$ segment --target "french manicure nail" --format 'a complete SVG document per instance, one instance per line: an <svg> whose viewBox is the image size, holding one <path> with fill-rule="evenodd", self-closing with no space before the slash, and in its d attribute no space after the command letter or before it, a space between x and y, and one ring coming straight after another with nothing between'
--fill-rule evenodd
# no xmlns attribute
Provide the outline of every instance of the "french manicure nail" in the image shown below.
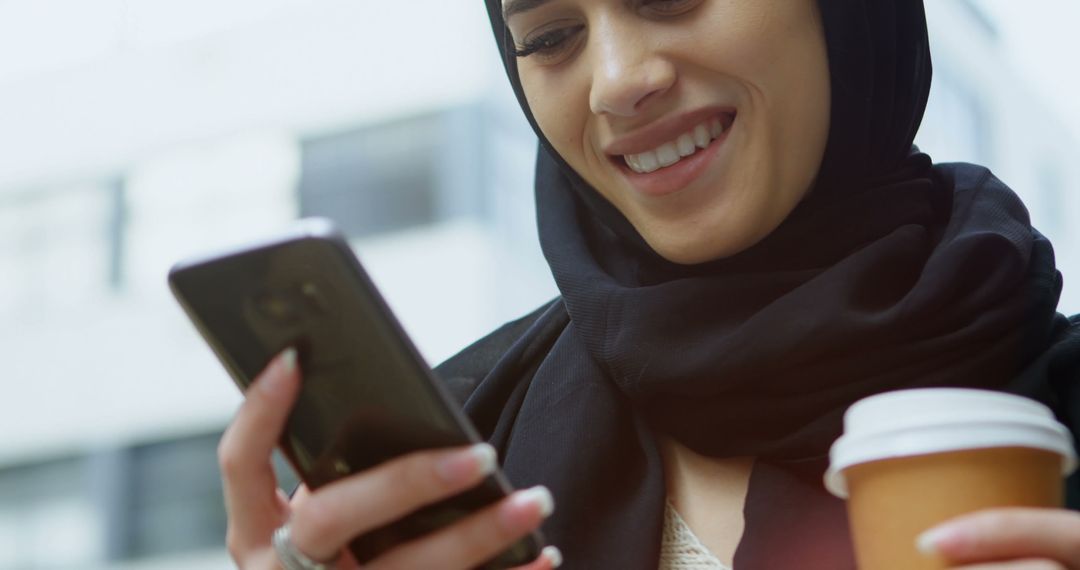
<svg viewBox="0 0 1080 570"><path fill-rule="evenodd" d="M916 542L916 547L919 552L927 556L933 556L939 553L939 544L951 536L955 532L947 526L945 527L936 527L924 532L917 537Z"/></svg>
<svg viewBox="0 0 1080 570"><path fill-rule="evenodd" d="M497 453L493 446L485 443L481 443L473 446L467 452L472 455L476 463L478 473L483 476L487 476L493 474L497 468Z"/></svg>
<svg viewBox="0 0 1080 570"><path fill-rule="evenodd" d="M554 546L547 546L542 549L541 555L547 559L552 568L557 568L561 566L563 562L563 557L560 550Z"/></svg>
<svg viewBox="0 0 1080 570"><path fill-rule="evenodd" d="M475 476L487 476L495 471L497 464L497 453L491 445L482 443L474 445L466 450L452 454L440 460L436 465L436 472L446 481L453 484L474 480Z"/></svg>
<svg viewBox="0 0 1080 570"><path fill-rule="evenodd" d="M290 347L281 353L281 362L284 370L289 373L295 371L297 363L297 352L295 348Z"/></svg>
<svg viewBox="0 0 1080 570"><path fill-rule="evenodd" d="M554 500L550 491L545 486L536 486L519 493L519 501L537 505L543 518L549 517L554 512Z"/></svg>
<svg viewBox="0 0 1080 570"><path fill-rule="evenodd" d="M287 376L296 368L296 351L292 348L288 348L282 352L274 359L269 362L265 371L253 385L255 389L261 390L268 394L274 394L285 384ZM286 374L281 374L282 370Z"/></svg>

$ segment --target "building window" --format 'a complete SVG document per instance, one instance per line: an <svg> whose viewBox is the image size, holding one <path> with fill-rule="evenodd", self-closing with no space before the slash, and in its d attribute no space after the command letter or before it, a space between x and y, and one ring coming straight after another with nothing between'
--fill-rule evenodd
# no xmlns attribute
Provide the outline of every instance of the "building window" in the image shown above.
<svg viewBox="0 0 1080 570"><path fill-rule="evenodd" d="M0 570L48 568L81 567L103 559L105 554L105 525L93 501L89 487L85 460L78 458L67 458L48 462L0 469Z"/></svg>
<svg viewBox="0 0 1080 570"><path fill-rule="evenodd" d="M482 126L479 107L463 107L305 140L302 144L301 178L299 188L301 216L324 216L334 219L349 237L361 237L430 224L453 217L477 215L483 209L480 176Z"/></svg>
<svg viewBox="0 0 1080 570"><path fill-rule="evenodd" d="M127 525L127 557L136 558L202 550L219 547L225 543L226 515L222 500L222 489L216 457L218 433L204 436L139 446L130 450L130 498Z"/></svg>
<svg viewBox="0 0 1080 570"><path fill-rule="evenodd" d="M103 563L137 559L161 558L179 554L224 549L227 523L216 451L221 432L104 451L86 455L0 469L0 570L82 568ZM272 460L281 488L292 491L298 481L282 457L276 452Z"/></svg>
<svg viewBox="0 0 1080 570"><path fill-rule="evenodd" d="M224 548L227 522L223 499L223 487L217 462L217 447L221 433L203 435L139 446L128 450L127 487L126 513L122 513L123 521L118 526L124 529L125 536L117 538L125 545L119 558L144 558ZM283 459L276 453L273 462L281 488L292 490L298 483ZM114 497L112 504L125 503L124 497Z"/></svg>
<svg viewBox="0 0 1080 570"><path fill-rule="evenodd" d="M36 189L7 196L0 200L0 265L5 269L5 279L0 280L0 314L22 322L38 320L96 304L109 290L112 276L109 242L110 204L113 199L112 186L107 183Z"/></svg>

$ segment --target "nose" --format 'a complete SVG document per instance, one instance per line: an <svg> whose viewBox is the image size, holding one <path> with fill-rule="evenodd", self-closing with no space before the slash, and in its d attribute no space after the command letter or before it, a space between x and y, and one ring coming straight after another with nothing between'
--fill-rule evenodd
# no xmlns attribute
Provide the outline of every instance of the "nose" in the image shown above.
<svg viewBox="0 0 1080 570"><path fill-rule="evenodd" d="M593 113L627 117L635 116L651 100L669 90L676 83L677 73L672 63L659 55L649 43L647 38L625 26L606 25L593 26L593 38L596 55L594 59L593 79L590 95L590 106Z"/></svg>

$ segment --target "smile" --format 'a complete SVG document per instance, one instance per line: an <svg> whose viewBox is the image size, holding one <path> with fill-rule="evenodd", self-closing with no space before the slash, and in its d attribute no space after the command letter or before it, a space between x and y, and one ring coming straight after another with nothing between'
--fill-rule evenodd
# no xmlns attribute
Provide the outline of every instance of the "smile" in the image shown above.
<svg viewBox="0 0 1080 570"><path fill-rule="evenodd" d="M613 143L605 149L612 163L630 185L643 195L657 198L679 192L699 178L718 157L735 124L737 114L732 110L703 109L695 112L669 118L627 136Z"/></svg>
<svg viewBox="0 0 1080 570"><path fill-rule="evenodd" d="M635 172L641 174L651 173L662 168L669 167L695 154L700 150L706 149L712 141L721 136L725 132L725 127L719 118L714 118L696 126L673 141L665 143L652 150L637 154L624 155L623 158L628 167Z"/></svg>

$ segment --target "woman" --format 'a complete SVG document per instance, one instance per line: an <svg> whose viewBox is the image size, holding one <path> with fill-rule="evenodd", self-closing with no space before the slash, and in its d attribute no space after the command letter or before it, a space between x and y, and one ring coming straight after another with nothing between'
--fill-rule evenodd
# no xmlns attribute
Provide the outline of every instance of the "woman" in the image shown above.
<svg viewBox="0 0 1080 570"><path fill-rule="evenodd" d="M546 485L560 504L555 513L544 486L518 493L499 506L375 561L369 568L470 568L549 518L542 529L572 568L650 568L679 565L676 540L690 540L708 568L854 568L842 502L826 494L821 483L828 447L839 434L843 409L861 397L888 390L930 386L970 386L1011 391L1044 401L1075 430L1080 423L1080 324L1055 313L1061 282L1049 242L1033 229L1018 197L982 167L934 164L911 145L927 99L931 71L923 7L917 0L486 0L514 91L542 141L536 179L541 242L563 296L477 343L440 368L518 486ZM314 560L334 560L349 538L475 483L493 464L488 448L415 454L293 501L273 500L274 481L266 462L299 381L287 355L265 372L221 443L233 555L242 568L277 568L270 535L291 517L291 548ZM920 545L968 568L1080 568L1080 516L1065 510L998 510L969 516L925 534ZM560 556L550 549L531 567L550 568Z"/></svg>

